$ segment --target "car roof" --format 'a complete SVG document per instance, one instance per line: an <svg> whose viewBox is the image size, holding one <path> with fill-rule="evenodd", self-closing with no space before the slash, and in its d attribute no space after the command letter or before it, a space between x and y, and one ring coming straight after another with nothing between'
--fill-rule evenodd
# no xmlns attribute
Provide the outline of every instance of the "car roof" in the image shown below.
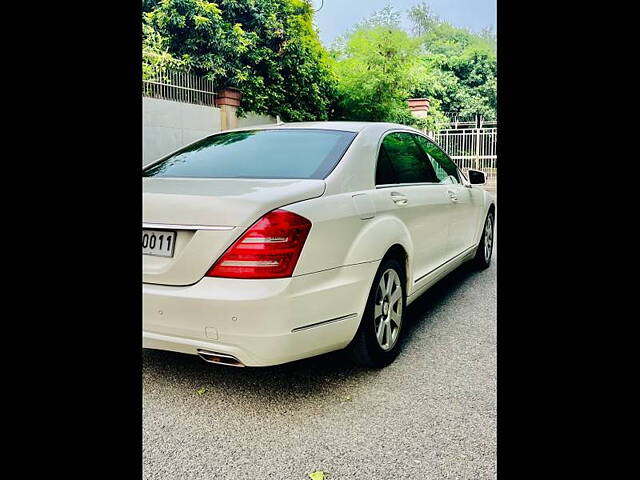
<svg viewBox="0 0 640 480"><path fill-rule="evenodd" d="M397 128L401 129L416 130L406 125L384 122L366 122L344 121L316 121L314 122L294 122L286 123L282 122L277 124L265 124L253 126L249 126L233 129L233 131L260 130L266 129L289 128L314 129L339 130L353 132L359 132L369 127L376 126L385 126L389 129Z"/></svg>

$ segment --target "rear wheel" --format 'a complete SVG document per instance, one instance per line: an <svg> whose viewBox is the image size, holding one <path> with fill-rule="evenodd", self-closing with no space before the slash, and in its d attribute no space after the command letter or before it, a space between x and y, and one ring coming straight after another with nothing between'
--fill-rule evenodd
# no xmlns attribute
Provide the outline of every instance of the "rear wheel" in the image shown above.
<svg viewBox="0 0 640 480"><path fill-rule="evenodd" d="M482 269L488 268L490 264L493 250L494 238L494 214L491 210L487 215L480 243L473 261L477 268Z"/></svg>
<svg viewBox="0 0 640 480"><path fill-rule="evenodd" d="M368 299L364 314L355 337L347 349L352 360L359 365L375 368L381 368L391 363L399 352L405 306L405 281L404 268L396 259L384 259L376 274Z"/></svg>

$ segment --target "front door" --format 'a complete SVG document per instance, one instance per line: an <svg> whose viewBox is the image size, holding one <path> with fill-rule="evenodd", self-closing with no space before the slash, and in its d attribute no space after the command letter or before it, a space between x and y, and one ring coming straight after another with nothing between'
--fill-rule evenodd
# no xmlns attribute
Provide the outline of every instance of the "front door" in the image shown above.
<svg viewBox="0 0 640 480"><path fill-rule="evenodd" d="M447 186L447 192L452 204L448 235L448 257L452 258L460 254L474 245L474 236L478 223L478 216L482 206L482 196L480 191L465 187L462 183L458 169L454 162L434 143L425 137L417 136L418 142L427 155L434 169L439 183Z"/></svg>

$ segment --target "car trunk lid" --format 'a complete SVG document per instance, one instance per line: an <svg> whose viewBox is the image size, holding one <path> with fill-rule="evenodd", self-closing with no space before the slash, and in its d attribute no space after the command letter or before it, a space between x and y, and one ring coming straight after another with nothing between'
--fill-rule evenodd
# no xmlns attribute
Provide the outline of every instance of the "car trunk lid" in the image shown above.
<svg viewBox="0 0 640 480"><path fill-rule="evenodd" d="M172 258L143 255L143 282L167 285L190 285L200 280L219 257L245 230L267 212L286 205L321 196L326 188L324 180L290 179L220 179L143 177L143 229L175 231L177 235Z"/></svg>

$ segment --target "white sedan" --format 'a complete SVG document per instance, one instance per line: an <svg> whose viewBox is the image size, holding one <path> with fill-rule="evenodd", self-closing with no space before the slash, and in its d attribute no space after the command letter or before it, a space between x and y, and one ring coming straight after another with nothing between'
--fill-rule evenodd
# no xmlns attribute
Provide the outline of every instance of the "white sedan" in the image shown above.
<svg viewBox="0 0 640 480"><path fill-rule="evenodd" d="M398 124L354 122L312 122L263 126L222 132L193 143L143 168L143 347L194 354L209 362L237 366L263 366L279 364L345 348L354 362L371 367L383 367L393 361L400 349L405 308L438 280L469 259L482 269L491 262L495 208L494 197L479 186L486 182L483 172L470 170L468 179L436 143L417 130Z"/></svg>

